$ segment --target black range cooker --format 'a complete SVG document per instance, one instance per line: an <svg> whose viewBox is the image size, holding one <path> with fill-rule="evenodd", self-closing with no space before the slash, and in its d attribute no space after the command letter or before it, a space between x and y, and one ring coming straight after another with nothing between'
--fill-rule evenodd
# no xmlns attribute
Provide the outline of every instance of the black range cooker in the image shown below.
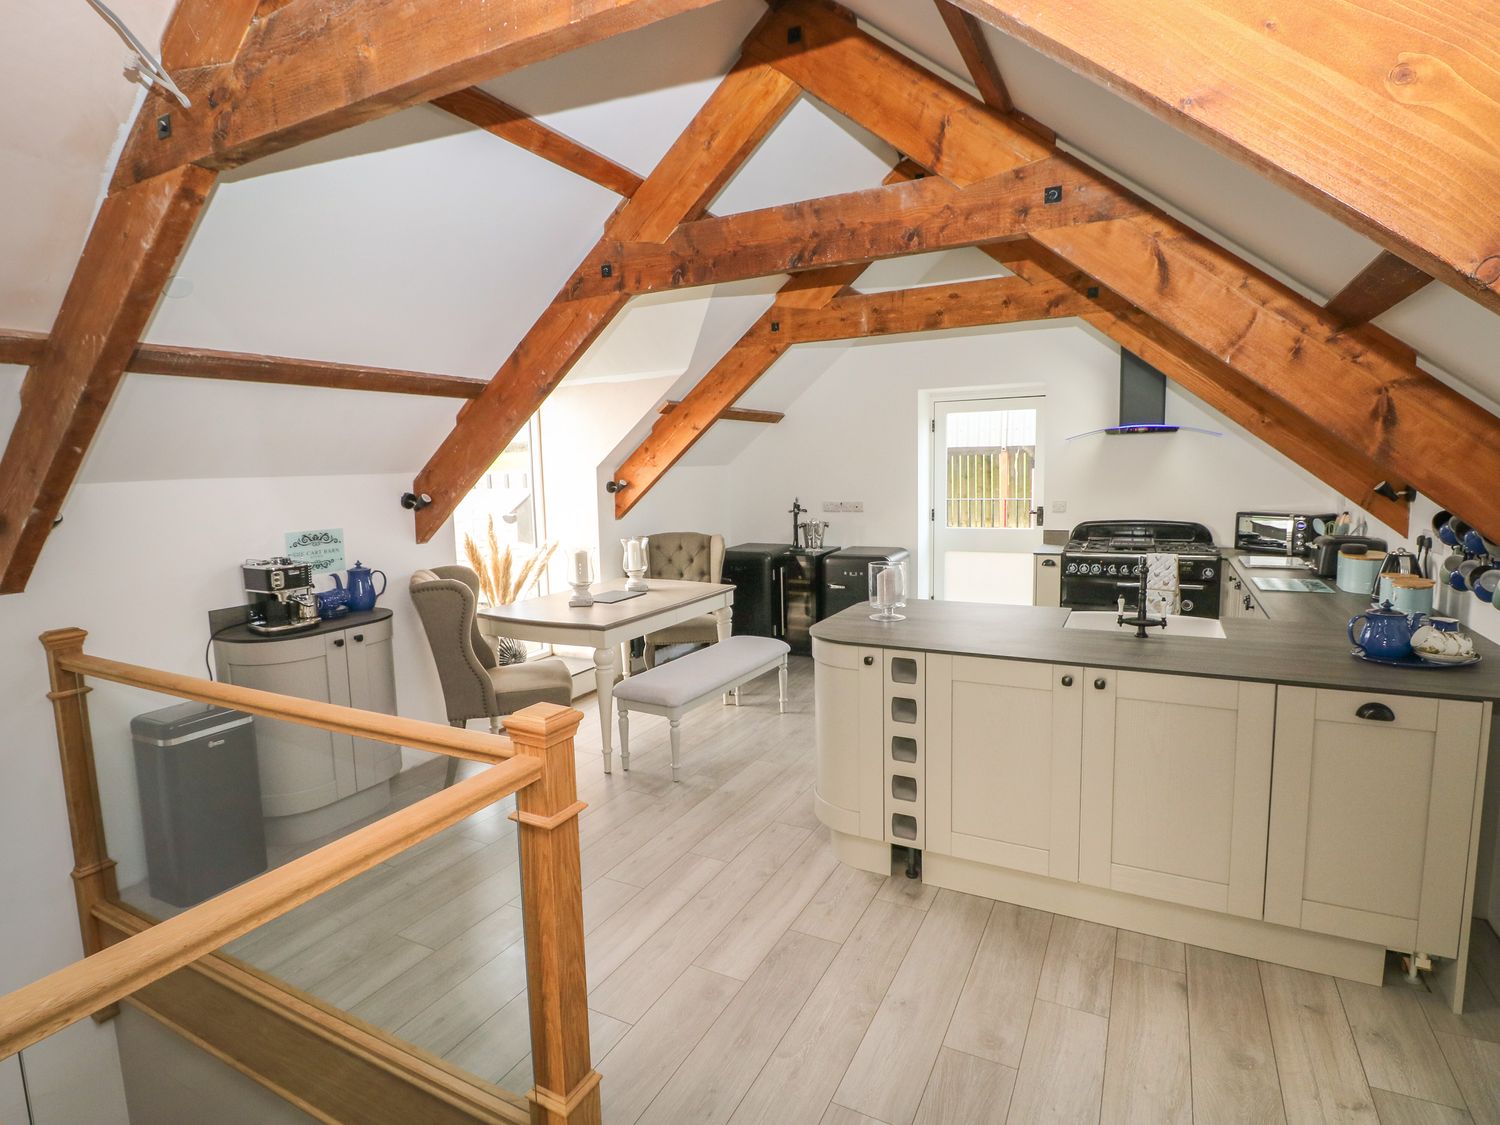
<svg viewBox="0 0 1500 1125"><path fill-rule="evenodd" d="M1168 553L1177 555L1182 614L1197 617L1219 617L1221 558L1210 531L1202 524L1174 521L1090 521L1075 526L1062 554L1062 607L1081 609L1115 609L1123 595L1127 611L1137 609L1140 578L1147 553Z"/></svg>

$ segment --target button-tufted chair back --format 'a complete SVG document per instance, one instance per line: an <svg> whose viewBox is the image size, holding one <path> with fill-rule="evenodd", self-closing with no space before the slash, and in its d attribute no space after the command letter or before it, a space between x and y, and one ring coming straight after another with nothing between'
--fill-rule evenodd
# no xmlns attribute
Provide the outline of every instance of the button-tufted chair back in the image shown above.
<svg viewBox="0 0 1500 1125"><path fill-rule="evenodd" d="M711 582L721 581L725 548L722 535L687 532L669 532L649 535L648 544L648 576L665 579Z"/></svg>

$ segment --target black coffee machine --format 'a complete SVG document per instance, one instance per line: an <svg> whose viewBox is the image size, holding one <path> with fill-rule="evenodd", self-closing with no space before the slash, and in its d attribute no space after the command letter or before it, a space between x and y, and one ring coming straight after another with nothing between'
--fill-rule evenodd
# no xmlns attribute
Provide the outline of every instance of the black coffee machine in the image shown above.
<svg viewBox="0 0 1500 1125"><path fill-rule="evenodd" d="M254 632L271 635L293 632L314 627L319 620L316 600L312 592L313 581L310 564L296 562L288 557L275 557L270 559L246 560L242 567L242 579L250 610L249 628Z"/></svg>

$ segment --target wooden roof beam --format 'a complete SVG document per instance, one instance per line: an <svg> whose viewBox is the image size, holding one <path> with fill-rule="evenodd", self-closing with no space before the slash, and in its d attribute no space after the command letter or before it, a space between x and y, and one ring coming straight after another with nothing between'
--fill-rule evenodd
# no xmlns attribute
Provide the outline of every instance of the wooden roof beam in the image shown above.
<svg viewBox="0 0 1500 1125"><path fill-rule="evenodd" d="M431 373L217 350L164 345L142 344L136 348L126 365L127 372L194 378L469 399L477 396L487 384L485 380ZM40 333L0 330L0 363L33 366L45 353L49 337Z"/></svg>
<svg viewBox="0 0 1500 1125"><path fill-rule="evenodd" d="M1447 0L1443 4L1415 5L1395 0L1305 0L1271 9L1256 0L1214 0L1210 3L1131 6L1107 0L953 0L958 6L1258 171L1453 288L1500 312L1500 147L1494 142L1500 104L1500 8L1488 0Z"/></svg>
<svg viewBox="0 0 1500 1125"><path fill-rule="evenodd" d="M640 176L606 157L542 124L528 114L475 86L433 99L431 104L615 193L628 198L638 189L642 181Z"/></svg>
<svg viewBox="0 0 1500 1125"><path fill-rule="evenodd" d="M1367 324L1426 286L1432 279L1428 274L1386 250L1382 252L1325 306L1330 316L1345 329Z"/></svg>
<svg viewBox="0 0 1500 1125"><path fill-rule="evenodd" d="M519 68L711 3L716 0L509 0L505 5L475 0L346 0L338 4L296 2L257 18L232 62L175 71L173 77L194 103L190 110L154 94L148 97L142 119L127 142L112 186L115 190L188 163L224 169L459 90ZM170 136L160 137L154 122L161 115L170 115Z"/></svg>
<svg viewBox="0 0 1500 1125"><path fill-rule="evenodd" d="M502 365L483 394L465 406L454 429L417 476L412 491L431 496L433 502L415 513L418 542L429 541L471 488L602 331L625 306L627 297L613 291L588 300L571 300L565 292L558 295ZM606 223L604 240L654 241L667 237L678 224L699 217L715 195L801 95L797 85L773 67L743 58L726 76L646 180Z"/></svg>
<svg viewBox="0 0 1500 1125"><path fill-rule="evenodd" d="M1050 129L1016 109L993 53L984 35L984 24L969 13L957 7L949 0L933 0L982 100L994 110L1008 115L1047 143L1055 142L1055 135Z"/></svg>
<svg viewBox="0 0 1500 1125"><path fill-rule="evenodd" d="M785 418L784 412L730 407L718 416L717 421L732 421L765 424L777 424ZM661 405L658 412L661 415L667 415L681 408L683 404L680 400L669 400Z"/></svg>

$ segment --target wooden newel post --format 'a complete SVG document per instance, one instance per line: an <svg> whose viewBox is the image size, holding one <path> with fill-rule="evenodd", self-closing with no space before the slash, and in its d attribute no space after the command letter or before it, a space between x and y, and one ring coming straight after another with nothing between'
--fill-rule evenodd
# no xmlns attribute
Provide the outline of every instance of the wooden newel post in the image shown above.
<svg viewBox="0 0 1500 1125"><path fill-rule="evenodd" d="M72 875L85 954L97 953L107 945L92 911L95 904L119 898L114 862L107 853L90 727L87 694L90 690L82 675L61 668L62 657L82 654L86 631L75 628L48 631L39 637L47 653L50 689L47 696L52 702L75 864ZM96 1019L108 1018L118 1012L117 1004L95 1014Z"/></svg>
<svg viewBox="0 0 1500 1125"><path fill-rule="evenodd" d="M529 1097L534 1125L601 1125L599 1074L592 1069L589 1036L578 822L577 815L586 806L577 799L573 739L583 714L572 709L542 702L506 718L506 730L520 753L542 759L544 770L542 777L516 794L518 822L534 1081Z"/></svg>

